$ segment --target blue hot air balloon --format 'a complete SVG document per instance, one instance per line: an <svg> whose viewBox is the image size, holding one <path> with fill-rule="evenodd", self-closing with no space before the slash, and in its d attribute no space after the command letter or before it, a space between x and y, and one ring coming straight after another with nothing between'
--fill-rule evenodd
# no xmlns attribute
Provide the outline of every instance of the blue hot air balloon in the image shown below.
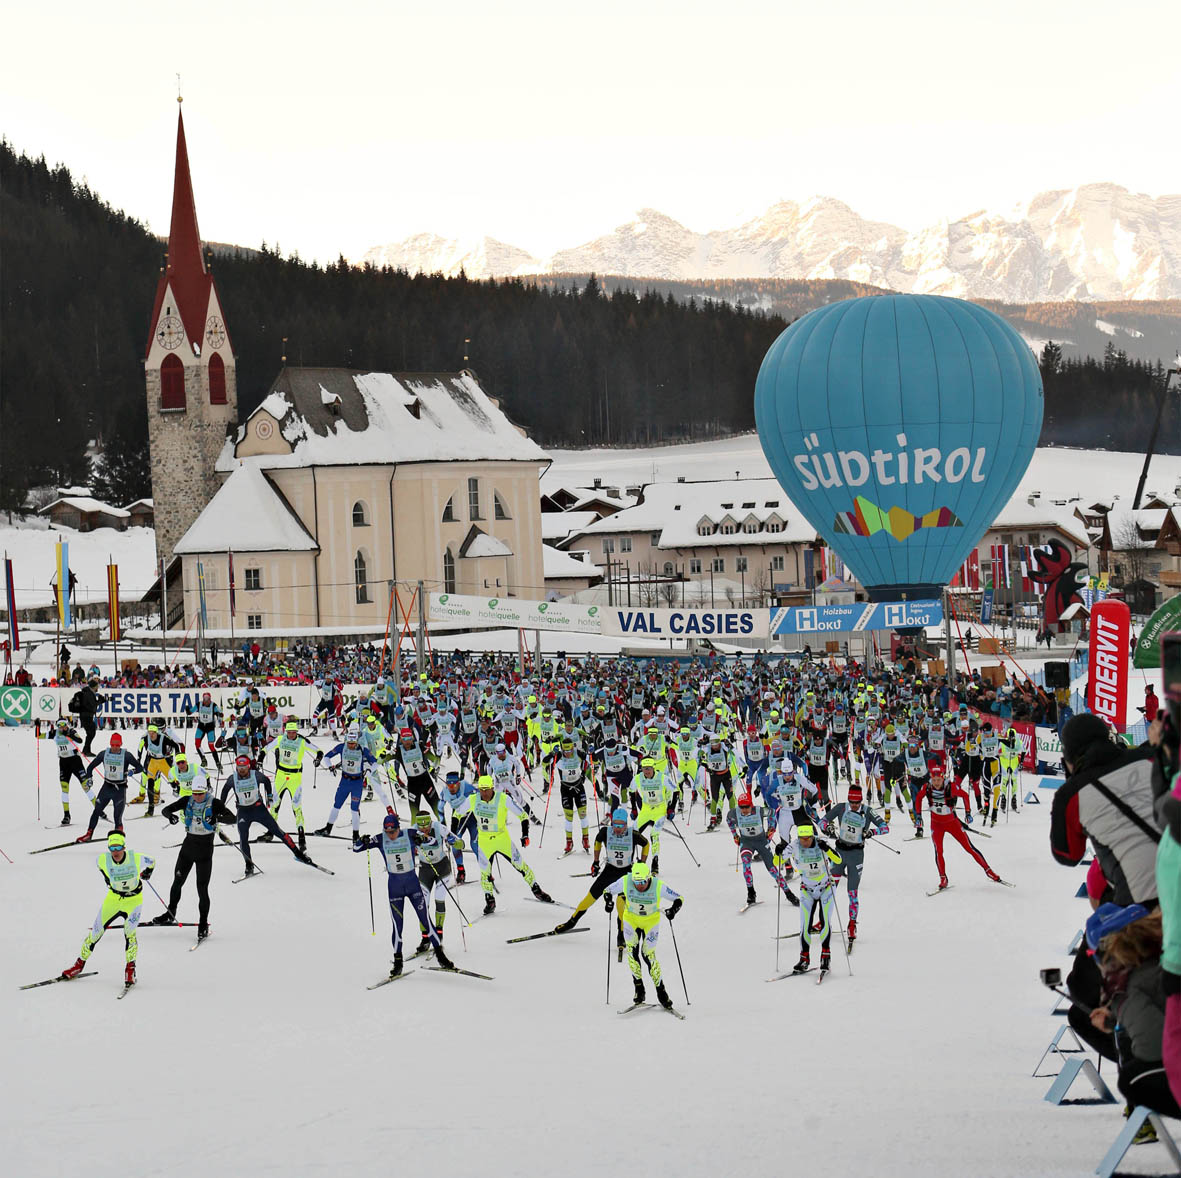
<svg viewBox="0 0 1181 1178"><path fill-rule="evenodd" d="M1010 498L1027 467L1039 437L1043 414L1043 389L1036 361L1022 337L995 312L949 297L903 294L855 298L814 310L786 329L770 347L761 365L755 389L755 416L761 444L774 474L795 505L853 571L875 600L937 596Z"/></svg>

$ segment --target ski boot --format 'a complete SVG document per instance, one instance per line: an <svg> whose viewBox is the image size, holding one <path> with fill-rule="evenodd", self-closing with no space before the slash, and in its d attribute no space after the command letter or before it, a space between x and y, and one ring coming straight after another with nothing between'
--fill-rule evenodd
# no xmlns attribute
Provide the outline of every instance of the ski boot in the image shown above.
<svg viewBox="0 0 1181 1178"><path fill-rule="evenodd" d="M574 847L572 835L568 834L567 833L564 853L568 854L572 852Z"/></svg>
<svg viewBox="0 0 1181 1178"><path fill-rule="evenodd" d="M157 926L175 925L177 923L174 915L170 911L166 911L146 923L150 925Z"/></svg>
<svg viewBox="0 0 1181 1178"><path fill-rule="evenodd" d="M644 1003L646 998L646 992L641 978L634 978L634 995L633 1000L636 1005L640 1005Z"/></svg>
<svg viewBox="0 0 1181 1178"><path fill-rule="evenodd" d="M945 875L941 875L939 881L938 890L946 890L949 886L948 880Z"/></svg>
<svg viewBox="0 0 1181 1178"><path fill-rule="evenodd" d="M253 876L257 870L253 862L247 862L245 868L245 876L248 877Z"/></svg>
<svg viewBox="0 0 1181 1178"><path fill-rule="evenodd" d="M856 938L857 932L857 923L856 918L850 917L847 924L847 938L850 946Z"/></svg>
<svg viewBox="0 0 1181 1178"><path fill-rule="evenodd" d="M455 970L456 966L446 954L442 946L438 945L435 949L435 953L436 961L439 967L445 970Z"/></svg>
<svg viewBox="0 0 1181 1178"><path fill-rule="evenodd" d="M265 843L273 841L274 837L272 832L268 831L258 837L257 842L260 843Z"/></svg>
<svg viewBox="0 0 1181 1178"><path fill-rule="evenodd" d="M924 838L924 829L920 826L915 826L915 838L920 839Z"/></svg>
<svg viewBox="0 0 1181 1178"><path fill-rule="evenodd" d="M366 801L366 802L374 800L374 796L373 792L371 788L368 788L363 796L362 801Z"/></svg>
<svg viewBox="0 0 1181 1178"><path fill-rule="evenodd" d="M746 896L746 901L747 905L753 905L756 901L756 892L754 886L748 886Z"/></svg>
<svg viewBox="0 0 1181 1178"><path fill-rule="evenodd" d="M582 848L585 854L590 852L589 833L584 830L582 837Z"/></svg>
<svg viewBox="0 0 1181 1178"><path fill-rule="evenodd" d="M464 865L458 865L456 869L456 881L459 886L466 882L466 873Z"/></svg>
<svg viewBox="0 0 1181 1178"><path fill-rule="evenodd" d="M707 829L707 830L711 831L717 828L720 824L721 820L719 814L711 814Z"/></svg>
<svg viewBox="0 0 1181 1178"><path fill-rule="evenodd" d="M789 881L795 876L795 869L790 863L786 863L782 871L782 875L785 881Z"/></svg>
<svg viewBox="0 0 1181 1178"><path fill-rule="evenodd" d="M202 941L208 937L209 933L209 928L208 924L203 923L199 924L197 934L198 942Z"/></svg>
<svg viewBox="0 0 1181 1178"><path fill-rule="evenodd" d="M830 962L831 955L829 948L822 948L819 966L821 974L828 973L831 967Z"/></svg>
<svg viewBox="0 0 1181 1178"><path fill-rule="evenodd" d="M808 949L802 949L799 960L793 968L792 972L798 974L803 973L808 971L810 964L810 953Z"/></svg>
<svg viewBox="0 0 1181 1178"><path fill-rule="evenodd" d="M556 933L565 933L571 931L575 926L578 919L582 914L576 912L564 921L557 925L553 931Z"/></svg>
<svg viewBox="0 0 1181 1178"><path fill-rule="evenodd" d="M884 810L884 819L887 824L889 824L891 817L892 812L891 807L887 806Z"/></svg>
<svg viewBox="0 0 1181 1178"><path fill-rule="evenodd" d="M329 822L320 828L313 831L313 834L317 836L327 836L331 834L332 830L332 823Z"/></svg>
<svg viewBox="0 0 1181 1178"><path fill-rule="evenodd" d="M491 891L485 895L485 904L483 912L484 915L489 915L494 913L496 909L496 901L495 896Z"/></svg>
<svg viewBox="0 0 1181 1178"><path fill-rule="evenodd" d="M200 750L198 750L199 757L202 768L207 768L208 764L207 758L204 752Z"/></svg>
<svg viewBox="0 0 1181 1178"><path fill-rule="evenodd" d="M428 933L423 933L418 946L413 956L418 956L430 950L432 946L432 941Z"/></svg>
<svg viewBox="0 0 1181 1178"><path fill-rule="evenodd" d="M352 832L352 841L354 848L359 846L362 841L362 837L358 829Z"/></svg>
<svg viewBox="0 0 1181 1178"><path fill-rule="evenodd" d="M141 789L140 793L134 798L129 800L128 804L138 804L146 801L146 793Z"/></svg>
<svg viewBox="0 0 1181 1178"><path fill-rule="evenodd" d="M996 812L993 812L990 822L990 827L995 827L997 822L997 817Z"/></svg>
<svg viewBox="0 0 1181 1178"><path fill-rule="evenodd" d="M656 984L656 996L661 1006L666 1009L672 1009L672 1001L665 988L663 981Z"/></svg>
<svg viewBox="0 0 1181 1178"><path fill-rule="evenodd" d="M71 819L69 810L65 808L60 824L62 826L67 826L71 824Z"/></svg>
<svg viewBox="0 0 1181 1178"><path fill-rule="evenodd" d="M302 852L306 852L307 848L306 838L304 829L302 826L297 829L297 841L298 849Z"/></svg>
<svg viewBox="0 0 1181 1178"><path fill-rule="evenodd" d="M991 870L985 870L986 877L992 882L1001 882L1001 878L998 874Z"/></svg>
<svg viewBox="0 0 1181 1178"><path fill-rule="evenodd" d="M87 830L75 840L75 843L87 843L91 841L93 837L93 831Z"/></svg>
<svg viewBox="0 0 1181 1178"><path fill-rule="evenodd" d="M403 958L400 951L395 954L389 975L390 979L400 976L403 971Z"/></svg>
<svg viewBox="0 0 1181 1178"><path fill-rule="evenodd" d="M77 958L74 964L63 970L60 976L67 979L72 979L76 977L83 971L85 964L82 958Z"/></svg>
<svg viewBox="0 0 1181 1178"><path fill-rule="evenodd" d="M531 888L531 890L535 898L544 903L552 903L553 901L551 896L543 890L537 882L534 882Z"/></svg>
<svg viewBox="0 0 1181 1178"><path fill-rule="evenodd" d="M134 961L126 962L125 971L125 986L131 986L135 984L137 980L136 975L136 965Z"/></svg>

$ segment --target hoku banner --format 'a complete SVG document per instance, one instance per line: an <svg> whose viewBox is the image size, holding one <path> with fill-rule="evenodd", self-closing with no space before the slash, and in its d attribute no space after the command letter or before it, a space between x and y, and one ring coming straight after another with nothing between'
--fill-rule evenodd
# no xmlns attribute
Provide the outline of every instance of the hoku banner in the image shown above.
<svg viewBox="0 0 1181 1178"><path fill-rule="evenodd" d="M536 629L566 631L589 635L602 633L601 607L554 602L532 601L515 598L487 597L441 593L430 593L428 619L436 623L448 622L483 627Z"/></svg>
<svg viewBox="0 0 1181 1178"><path fill-rule="evenodd" d="M897 602L858 602L846 605L779 607L771 611L770 634L831 633L902 629L941 625L943 618L942 603L935 599Z"/></svg>

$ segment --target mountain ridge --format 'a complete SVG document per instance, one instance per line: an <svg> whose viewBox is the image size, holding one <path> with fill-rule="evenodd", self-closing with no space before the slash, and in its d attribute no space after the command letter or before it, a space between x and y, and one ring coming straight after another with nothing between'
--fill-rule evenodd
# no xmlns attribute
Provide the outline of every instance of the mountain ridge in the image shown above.
<svg viewBox="0 0 1181 1178"><path fill-rule="evenodd" d="M979 209L962 217L942 219L913 232L888 223L866 219L838 197L823 196L777 201L757 216L735 227L696 232L656 208L641 208L634 219L582 244L557 250L545 258L489 236L472 240L422 233L366 251L362 262L417 273L465 274L474 279L591 272L634 279L840 279L899 291L944 294L1009 303L1181 299L1181 193L1154 197L1105 181L1040 192L1006 212Z"/></svg>

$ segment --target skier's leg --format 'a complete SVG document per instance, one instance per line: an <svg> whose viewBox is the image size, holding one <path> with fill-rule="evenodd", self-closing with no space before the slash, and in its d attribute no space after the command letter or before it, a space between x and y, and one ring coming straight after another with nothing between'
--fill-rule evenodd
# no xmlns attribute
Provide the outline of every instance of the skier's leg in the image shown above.
<svg viewBox="0 0 1181 1178"><path fill-rule="evenodd" d="M937 868L941 880L946 878L946 872L943 842L946 831L942 826L933 823L931 834Z"/></svg>
<svg viewBox="0 0 1181 1178"><path fill-rule="evenodd" d="M210 900L208 888L211 876L213 859L213 847L212 840L206 840L210 844L208 850L195 863L195 876L198 895L198 906L199 924L203 926L207 924L210 905Z"/></svg>

